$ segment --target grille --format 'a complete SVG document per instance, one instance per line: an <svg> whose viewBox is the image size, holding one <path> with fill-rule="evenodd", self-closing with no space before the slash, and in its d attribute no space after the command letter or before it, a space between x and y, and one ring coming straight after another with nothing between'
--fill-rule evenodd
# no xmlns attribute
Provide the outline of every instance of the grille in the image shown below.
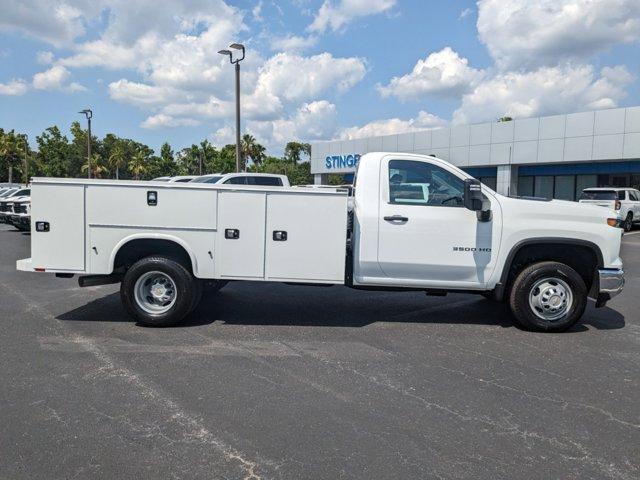
<svg viewBox="0 0 640 480"><path fill-rule="evenodd" d="M0 205L0 212L7 212L9 208L7 202L1 202Z"/></svg>
<svg viewBox="0 0 640 480"><path fill-rule="evenodd" d="M15 211L13 212L17 214L22 213L27 213L27 208L26 204L14 204L13 210Z"/></svg>

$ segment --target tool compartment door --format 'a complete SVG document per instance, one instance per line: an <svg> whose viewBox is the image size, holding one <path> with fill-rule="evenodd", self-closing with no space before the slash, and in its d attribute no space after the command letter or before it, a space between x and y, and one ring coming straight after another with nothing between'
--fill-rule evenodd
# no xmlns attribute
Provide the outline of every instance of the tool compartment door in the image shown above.
<svg viewBox="0 0 640 480"><path fill-rule="evenodd" d="M266 280L321 283L344 283L346 243L347 213L347 197L342 195L331 195L307 193L303 194L279 193L270 192L267 196L267 214L265 276Z"/></svg>
<svg viewBox="0 0 640 480"><path fill-rule="evenodd" d="M264 276L265 209L266 205L266 193L249 191L224 191L220 190L218 196L218 229L216 234L215 261L216 275L220 278L229 278L262 280Z"/></svg>
<svg viewBox="0 0 640 480"><path fill-rule="evenodd" d="M31 190L32 208L31 214L32 222L31 240L32 246L32 267L37 268L42 268L53 271L81 272L85 270L85 189L84 185L62 184L42 184L34 183ZM36 231L37 222L46 222L49 231Z"/></svg>

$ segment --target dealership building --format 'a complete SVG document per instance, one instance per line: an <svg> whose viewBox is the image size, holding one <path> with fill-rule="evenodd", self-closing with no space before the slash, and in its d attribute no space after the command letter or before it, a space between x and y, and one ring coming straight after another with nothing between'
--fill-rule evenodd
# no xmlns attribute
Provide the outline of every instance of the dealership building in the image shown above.
<svg viewBox="0 0 640 480"><path fill-rule="evenodd" d="M328 183L328 174L344 174L346 183L351 181L361 154L377 151L412 153L431 155L447 160L502 194L508 195L531 196L575 200L584 188L597 186L640 187L640 106L505 121L457 126L367 138L312 143L311 170L316 184Z"/></svg>

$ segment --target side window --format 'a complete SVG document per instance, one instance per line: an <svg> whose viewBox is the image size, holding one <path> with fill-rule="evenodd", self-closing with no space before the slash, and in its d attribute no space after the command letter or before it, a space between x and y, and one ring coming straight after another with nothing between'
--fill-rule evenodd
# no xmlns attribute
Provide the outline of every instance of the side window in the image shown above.
<svg viewBox="0 0 640 480"><path fill-rule="evenodd" d="M619 191L618 192L618 200L624 201L625 199L625 191L623 190Z"/></svg>
<svg viewBox="0 0 640 480"><path fill-rule="evenodd" d="M248 177L248 185L271 186L282 186L282 179L275 177Z"/></svg>
<svg viewBox="0 0 640 480"><path fill-rule="evenodd" d="M392 204L404 204L459 207L463 207L464 183L462 179L442 168L431 163L406 160L390 160L388 176L390 197L388 201Z"/></svg>
<svg viewBox="0 0 640 480"><path fill-rule="evenodd" d="M246 177L232 177L224 182L224 184L230 184L241 185L245 185L246 183Z"/></svg>
<svg viewBox="0 0 640 480"><path fill-rule="evenodd" d="M635 201L640 201L640 197L638 197L638 192L634 191L629 191L630 200Z"/></svg>

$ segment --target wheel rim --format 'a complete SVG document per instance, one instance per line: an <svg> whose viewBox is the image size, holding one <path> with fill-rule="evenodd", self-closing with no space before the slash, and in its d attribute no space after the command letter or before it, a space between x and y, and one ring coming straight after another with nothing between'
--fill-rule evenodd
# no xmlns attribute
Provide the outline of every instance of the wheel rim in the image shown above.
<svg viewBox="0 0 640 480"><path fill-rule="evenodd" d="M177 293L175 283L167 274L157 271L151 271L140 276L136 282L134 289L135 295L135 300L138 306L147 313L154 315L164 314L172 308L176 301L177 297Z"/></svg>
<svg viewBox="0 0 640 480"><path fill-rule="evenodd" d="M573 296L572 291L568 284L562 279L550 277L539 280L534 284L530 291L529 298L530 309L540 318L546 321L555 321L562 318L571 308L573 301Z"/></svg>

